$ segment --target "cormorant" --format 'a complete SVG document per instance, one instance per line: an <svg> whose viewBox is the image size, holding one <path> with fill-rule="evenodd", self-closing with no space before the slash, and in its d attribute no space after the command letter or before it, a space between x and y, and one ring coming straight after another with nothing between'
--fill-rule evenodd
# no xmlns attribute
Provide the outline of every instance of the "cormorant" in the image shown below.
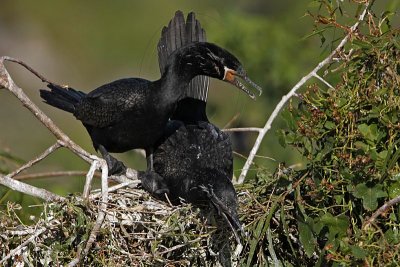
<svg viewBox="0 0 400 267"><path fill-rule="evenodd" d="M257 89L260 89L250 81L240 62L230 53L214 44L205 42L196 42L181 47L168 56L163 74L159 80L151 81L139 78L131 78L121 79L101 86L87 94L69 87L64 88L48 83L50 90L40 90L40 94L46 103L73 114L86 128L92 140L94 148L99 151L107 162L110 175L124 173L126 169L123 163L112 157L108 152L115 152L119 153L138 148L145 149L148 169L152 170L152 152L155 142L162 137L164 129L176 106L177 102L185 96L188 83L195 77L199 75L205 75L231 83L248 94L252 98L256 97L236 77L240 77Z"/></svg>
<svg viewBox="0 0 400 267"><path fill-rule="evenodd" d="M164 136L160 139L154 151L154 172L141 173L139 177L142 181L142 187L159 197L166 192L169 199L175 204L179 203L180 199L196 204L205 204L213 206L230 226L237 237L236 230L242 229L237 212L237 196L231 181L233 174L233 160L231 142L228 134L221 131L208 120L206 113L206 105L209 81L207 77L201 76L191 82L187 91L187 97L179 101L176 109L166 128ZM164 28L158 45L160 68L162 74L165 70L167 54L190 42L205 41L205 33L196 19L194 13L189 13L186 24L182 12L178 11L167 27Z"/></svg>

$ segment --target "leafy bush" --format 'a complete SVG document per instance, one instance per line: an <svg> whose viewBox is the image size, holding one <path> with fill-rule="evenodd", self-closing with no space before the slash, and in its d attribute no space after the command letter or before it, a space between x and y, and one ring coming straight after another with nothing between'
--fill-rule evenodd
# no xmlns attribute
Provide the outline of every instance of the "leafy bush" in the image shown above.
<svg viewBox="0 0 400 267"><path fill-rule="evenodd" d="M380 15L373 13L370 9L356 34L353 34L345 49L336 56L341 59L326 70L324 79L338 80L332 88L322 83L309 85L307 91L299 96L300 100L297 109L292 101L283 114L289 128L278 133L282 146L292 145L304 156L307 162L303 170L291 171L282 167L272 178L273 183L266 186L264 197L277 202L268 221L264 221L263 231L253 235L259 250L250 255L249 263L263 262L261 255L272 260L294 265L316 265L351 266L363 264L367 266L396 266L400 260L400 207L395 205L386 210L370 227L366 227L367 220L384 203L400 195L400 168L399 164L400 126L400 44L399 29L392 28L389 19L393 15L386 11ZM339 12L344 12L336 1L315 1L320 3L319 15L313 15L317 23L316 31L324 44L326 30L343 30L347 34L348 27L339 23L337 17ZM274 231L270 238L274 246L273 250L267 248L267 228ZM362 10L363 4L354 2L356 12ZM267 175L260 173L259 178L266 179ZM260 223L256 223L254 229L255 233ZM263 199L262 193L258 198Z"/></svg>

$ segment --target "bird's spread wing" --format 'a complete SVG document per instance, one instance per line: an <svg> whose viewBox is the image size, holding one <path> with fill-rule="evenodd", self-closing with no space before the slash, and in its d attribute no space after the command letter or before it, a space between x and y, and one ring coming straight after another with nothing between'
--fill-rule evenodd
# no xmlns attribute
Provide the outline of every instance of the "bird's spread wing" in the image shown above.
<svg viewBox="0 0 400 267"><path fill-rule="evenodd" d="M163 74L169 57L176 49L193 42L206 42L206 36L205 31L201 26L200 22L195 18L195 14L192 12L188 14L187 19L185 24L184 14L180 11L177 11L173 19L169 22L168 26L163 28L160 40L157 47L158 51L159 65L161 74ZM190 97L206 101L208 92L209 82L209 77L203 76L196 76L189 85L187 90L186 97Z"/></svg>
<svg viewBox="0 0 400 267"><path fill-rule="evenodd" d="M86 97L81 100L74 113L75 117L83 122L84 124L100 128L110 126L118 122L128 115L133 116L137 113L139 114L142 110L150 82L144 79L136 78L130 78L128 79L122 79L103 85L89 93Z"/></svg>

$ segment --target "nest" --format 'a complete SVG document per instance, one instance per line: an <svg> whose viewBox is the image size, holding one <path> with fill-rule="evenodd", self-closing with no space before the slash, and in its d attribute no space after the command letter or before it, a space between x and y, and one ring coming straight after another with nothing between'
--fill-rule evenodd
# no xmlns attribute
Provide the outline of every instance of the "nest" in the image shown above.
<svg viewBox="0 0 400 267"><path fill-rule="evenodd" d="M222 227L212 210L195 208L187 204L173 206L153 198L143 191L138 189L121 189L110 194L107 206L105 219L94 243L88 254L81 259L81 264L95 266L213 266L218 263L224 266L229 266L234 260L233 251L237 245L229 228ZM9 204L7 213L0 214L0 228L7 229L0 234L0 257L4 259L14 249L19 249L18 253L6 260L3 264L17 266L56 266L65 265L73 260L84 248L98 215L100 196L95 196L86 201L71 195L65 203L43 203L43 213L32 226L22 225L14 210L20 207ZM24 242L29 242L20 248Z"/></svg>

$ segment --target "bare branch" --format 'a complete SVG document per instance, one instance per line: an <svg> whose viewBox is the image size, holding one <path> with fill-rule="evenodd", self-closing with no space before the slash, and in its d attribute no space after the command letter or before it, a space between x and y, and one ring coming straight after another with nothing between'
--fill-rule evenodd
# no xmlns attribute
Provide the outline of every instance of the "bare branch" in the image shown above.
<svg viewBox="0 0 400 267"><path fill-rule="evenodd" d="M98 168L99 162L100 161L96 160L94 161L93 161L89 170L87 174L86 175L86 179L83 192L83 198L87 199L90 192L91 183L94 176L94 174L97 168Z"/></svg>
<svg viewBox="0 0 400 267"><path fill-rule="evenodd" d="M263 129L262 128L254 127L247 127L243 128L232 128L222 129L223 132L259 132Z"/></svg>
<svg viewBox="0 0 400 267"><path fill-rule="evenodd" d="M111 192L113 192L125 187L132 187L132 186L136 187L138 185L138 181L133 180L131 181L130 181L118 184L109 188L108 190L109 194ZM98 192L100 193L93 193L89 196L91 200L92 199L95 199L102 195L102 192Z"/></svg>
<svg viewBox="0 0 400 267"><path fill-rule="evenodd" d="M386 210L395 205L399 203L400 203L400 196L396 196L398 197L394 198L387 202L383 205L376 211L373 214L365 223L363 227L364 231L365 230L367 229L369 225L373 223L377 217L384 213Z"/></svg>
<svg viewBox="0 0 400 267"><path fill-rule="evenodd" d="M99 212L95 223L90 234L84 250L83 250L81 254L79 251L77 257L70 262L67 266L74 266L79 263L81 257L86 255L89 251L96 238L104 220L106 212L108 200L108 167L106 161L103 159L97 159L95 164L91 165L97 165L97 161L101 167L102 173L101 182L102 194L102 198L99 205Z"/></svg>
<svg viewBox="0 0 400 267"><path fill-rule="evenodd" d="M75 143L62 131L54 123L50 118L41 111L15 83L12 79L4 65L4 61L10 61L20 64L30 71L42 80L42 81L55 84L42 76L22 61L8 57L0 57L0 88L5 88L14 94L23 104L27 109L31 111L34 115L57 139L57 143L52 146L36 158L32 160L7 176L1 176L0 183L13 189L24 193L39 197L48 201L63 201L65 198L56 195L43 189L37 188L12 179L10 178L25 170L43 159L60 147L62 146L67 148L87 162L91 164L95 160L99 158L90 154ZM130 178L137 180L137 171L128 168L127 177L122 176L110 178L113 180L121 182L126 182L131 181Z"/></svg>
<svg viewBox="0 0 400 267"><path fill-rule="evenodd" d="M329 56L322 61L309 73L305 76L290 90L288 94L284 95L281 100L277 105L263 128L260 132L251 151L250 150L249 156L238 179L239 184L243 183L252 162L256 154L265 135L270 129L273 122L278 115L281 110L289 99L293 96L300 87L305 84L308 80L316 75L319 70L320 70L326 65L332 62L332 60L335 56L344 46L350 38L357 28L361 21L363 21L366 14L371 4L371 1L365 1L365 8L359 17L356 23L350 28L348 33L342 40L337 47L333 50Z"/></svg>
<svg viewBox="0 0 400 267"><path fill-rule="evenodd" d="M31 160L16 170L8 175L9 177L13 177L26 169L31 167L32 166L45 158L50 154L59 148L61 146L58 142L56 143L50 147L40 155L34 159L32 160Z"/></svg>
<svg viewBox="0 0 400 267"><path fill-rule="evenodd" d="M26 68L31 71L32 69L25 64L18 60L8 57L0 57L0 87L7 89L15 95L22 103L26 108L32 112L35 116L59 141L62 146L67 147L76 154L86 161L90 163L93 161L90 157L90 154L83 149L78 145L74 143L71 139L56 126L53 121L38 108L28 97L23 91L20 87L18 87L12 79L4 65L4 60L15 62L22 65Z"/></svg>
<svg viewBox="0 0 400 267"><path fill-rule="evenodd" d="M85 176L87 175L87 171L56 171L52 172L32 173L21 175L19 175L13 178L20 181L23 180L33 179L40 178L54 177L71 176ZM97 177L102 177L97 173L95 173L94 176Z"/></svg>
<svg viewBox="0 0 400 267"><path fill-rule="evenodd" d="M24 67L36 76L43 82L50 83L60 87L66 87L68 86L62 85L60 85L51 81L40 74L31 67L24 62L20 60L12 58L12 57L5 56L1 59L8 61L16 63L21 65Z"/></svg>
<svg viewBox="0 0 400 267"><path fill-rule="evenodd" d="M49 202L60 202L65 201L65 198L44 189L38 188L34 186L18 181L7 176L0 175L0 184L1 184L14 190L20 192L36 197L38 197L45 200Z"/></svg>
<svg viewBox="0 0 400 267"><path fill-rule="evenodd" d="M336 89L331 85L326 81L326 80L321 77L316 73L315 72L313 76L320 80L322 82L327 86L332 89Z"/></svg>

